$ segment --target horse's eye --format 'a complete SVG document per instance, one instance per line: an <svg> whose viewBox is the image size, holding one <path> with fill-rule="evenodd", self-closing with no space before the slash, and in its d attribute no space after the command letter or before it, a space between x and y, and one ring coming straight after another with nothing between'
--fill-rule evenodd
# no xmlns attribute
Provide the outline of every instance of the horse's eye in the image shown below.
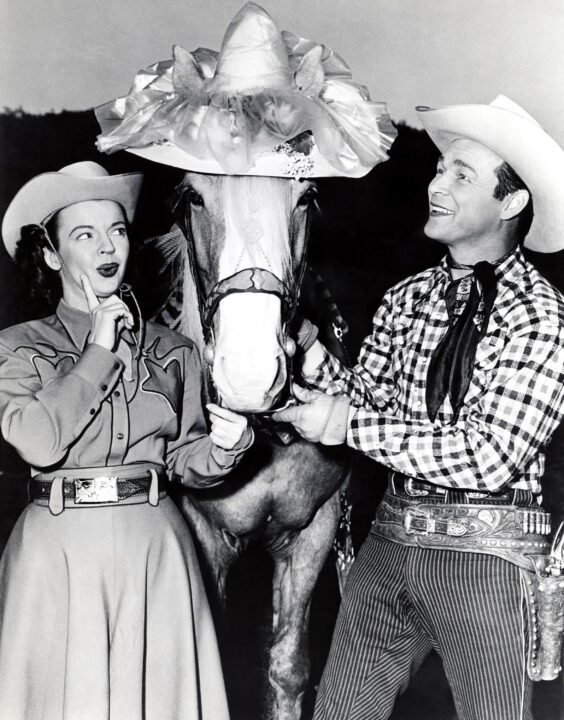
<svg viewBox="0 0 564 720"><path fill-rule="evenodd" d="M192 206L199 207L204 207L204 200L202 196L198 192L192 188L188 188L187 195L188 201Z"/></svg>
<svg viewBox="0 0 564 720"><path fill-rule="evenodd" d="M308 206L314 202L317 196L317 192L315 188L311 187L304 192L298 200L297 205L300 207L304 207Z"/></svg>

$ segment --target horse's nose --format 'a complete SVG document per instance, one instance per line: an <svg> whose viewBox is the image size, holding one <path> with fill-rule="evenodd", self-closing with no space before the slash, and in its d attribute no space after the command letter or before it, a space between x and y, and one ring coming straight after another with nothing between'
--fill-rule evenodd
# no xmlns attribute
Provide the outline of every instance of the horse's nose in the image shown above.
<svg viewBox="0 0 564 720"><path fill-rule="evenodd" d="M215 342L212 372L213 380L220 395L227 406L233 409L250 412L269 409L276 401L286 382L286 364L281 331L281 299L270 293L254 292L230 293L222 299L214 319L214 336Z"/></svg>
<svg viewBox="0 0 564 720"><path fill-rule="evenodd" d="M285 385L287 376L285 359L282 353L269 357L258 357L254 354L232 354L227 355L216 353L213 366L213 380L220 395L226 406L236 411L251 412L258 412L267 410L273 405Z"/></svg>

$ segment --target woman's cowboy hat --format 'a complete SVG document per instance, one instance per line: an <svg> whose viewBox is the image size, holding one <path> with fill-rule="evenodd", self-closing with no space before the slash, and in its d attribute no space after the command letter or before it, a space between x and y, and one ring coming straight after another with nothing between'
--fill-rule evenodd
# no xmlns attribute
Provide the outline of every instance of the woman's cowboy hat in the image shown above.
<svg viewBox="0 0 564 720"><path fill-rule="evenodd" d="M197 172L236 175L244 174L288 177L363 176L378 163L387 159L387 151L396 135L384 103L371 102L365 87L354 82L347 64L327 47L279 30L265 10L253 3L247 3L229 25L219 53L202 47L190 53L178 45L174 47L172 60L157 63L137 74L129 94L99 108L95 111L103 133L98 138L98 149L108 152L124 149L153 161Z"/></svg>
<svg viewBox="0 0 564 720"><path fill-rule="evenodd" d="M21 227L30 224L41 224L58 211L69 205L88 200L113 200L123 207L129 222L133 220L136 205L143 178L141 173L129 173L111 176L102 166L90 161L84 161L69 165L56 172L47 172L34 177L21 188L10 204L4 216L2 227L2 236L8 253L14 258L17 243L19 240Z"/></svg>
<svg viewBox="0 0 564 720"><path fill-rule="evenodd" d="M451 143L458 138L470 139L492 150L510 165L528 187L533 198L534 216L531 228L525 240L525 245L530 249L541 252L554 252L564 248L564 151L523 108L501 94L491 104L456 105L433 109L426 107L417 107L419 117L425 129L439 149L444 153Z"/></svg>

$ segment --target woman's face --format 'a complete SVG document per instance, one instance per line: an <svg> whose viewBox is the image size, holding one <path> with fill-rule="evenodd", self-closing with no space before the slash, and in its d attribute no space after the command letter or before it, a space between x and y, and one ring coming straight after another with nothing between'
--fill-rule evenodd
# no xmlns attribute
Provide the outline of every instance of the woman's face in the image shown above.
<svg viewBox="0 0 564 720"><path fill-rule="evenodd" d="M51 250L45 249L45 260L50 267L59 271L63 289L63 296L68 303L82 309L88 309L81 284L81 276L85 275L89 280L96 295L101 298L105 298L115 293L121 284L125 271L129 252L129 242L123 208L112 200L91 200L72 204L59 211L56 219L57 235L57 252L59 257Z"/></svg>

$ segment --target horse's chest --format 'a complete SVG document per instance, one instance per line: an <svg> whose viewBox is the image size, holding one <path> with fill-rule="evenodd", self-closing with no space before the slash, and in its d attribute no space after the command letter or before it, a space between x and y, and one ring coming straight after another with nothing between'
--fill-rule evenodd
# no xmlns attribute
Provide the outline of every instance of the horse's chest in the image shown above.
<svg viewBox="0 0 564 720"><path fill-rule="evenodd" d="M221 496L217 493L208 498L200 492L193 497L193 502L200 512L211 519L214 524L223 526L238 535L243 535L280 532L285 529L298 530L307 525L322 504L335 493L344 481L348 465L349 454L341 448L321 449L314 445L300 441L288 446L262 446L258 443L222 487Z"/></svg>

